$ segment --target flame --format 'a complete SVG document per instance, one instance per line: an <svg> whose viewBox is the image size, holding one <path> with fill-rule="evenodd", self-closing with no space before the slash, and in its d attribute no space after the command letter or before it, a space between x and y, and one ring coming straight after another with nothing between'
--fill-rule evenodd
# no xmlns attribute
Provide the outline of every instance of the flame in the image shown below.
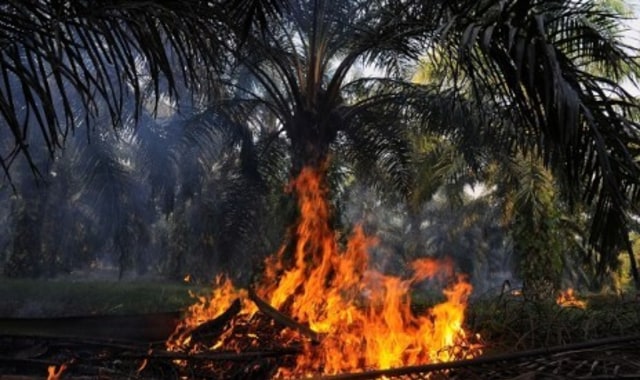
<svg viewBox="0 0 640 380"><path fill-rule="evenodd" d="M207 296L202 295L198 296L190 291L190 295L198 301L190 306L187 311L185 317L178 325L173 335L168 339L167 344L168 349L178 349L189 344L191 339L191 333L193 329L208 321L215 319L228 309L236 299L241 299L243 308L239 315L251 316L257 309L247 298L247 291L244 289L236 289L228 278L221 275L216 278L211 294Z"/></svg>
<svg viewBox="0 0 640 380"><path fill-rule="evenodd" d="M470 344L463 327L465 309L472 288L463 275L455 275L452 261L423 258L410 264L410 275L402 277L384 274L370 267L368 249L376 244L376 239L366 236L361 226L355 227L343 249L338 244L339 237L329 224L331 215L323 171L305 168L291 184L289 190L295 192L298 198L300 216L295 231L295 247L283 246L277 253L266 260L264 275L256 287L256 293L272 306L302 324L306 324L322 337L317 345L306 344L304 352L298 356L295 368L280 368L279 376L296 376L312 374L329 374L387 368L468 358L480 353L480 346ZM213 292L210 301L202 297L190 310L184 324L195 326L220 314L237 297L247 300L245 290L235 290L229 281L218 278L218 286ZM420 314L413 312L410 293L412 287L429 278L449 282L443 293L446 300ZM244 301L243 312L248 317L255 311L255 307ZM172 345L180 347L188 338L188 333L173 340Z"/></svg>
<svg viewBox="0 0 640 380"><path fill-rule="evenodd" d="M67 366L66 364L61 364L57 370L55 365L48 366L48 375L47 380L60 380L63 372L66 370Z"/></svg>
<svg viewBox="0 0 640 380"><path fill-rule="evenodd" d="M561 291L556 299L557 304L563 307L574 307L582 309L586 309L586 301L578 299L575 293L573 288L568 288L567 290Z"/></svg>

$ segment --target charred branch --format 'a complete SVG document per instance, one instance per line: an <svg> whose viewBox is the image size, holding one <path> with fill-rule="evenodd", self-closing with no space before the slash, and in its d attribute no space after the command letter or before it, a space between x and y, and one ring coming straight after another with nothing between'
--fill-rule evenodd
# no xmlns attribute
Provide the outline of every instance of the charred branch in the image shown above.
<svg viewBox="0 0 640 380"><path fill-rule="evenodd" d="M0 380L27 380L43 377L50 365L69 364L63 378L75 379L102 378L118 379L133 378L178 378L182 376L205 379L226 378L273 378L276 370L292 360L303 351L301 346L249 350L240 352L226 351L192 354L140 347L136 350L122 351L110 344L100 347L94 342L87 346L81 355L77 351L59 350L53 347L35 357L0 356ZM470 379L522 379L534 377L517 377L523 374L535 374L543 377L547 372L563 378L590 379L636 378L640 370L640 357L636 349L640 335L611 338L573 344L451 362L330 376L316 377L326 380L371 379ZM47 345L50 339L20 338L25 342L16 341L6 338L7 350L12 346ZM54 340L57 347L64 346L64 338ZM69 345L74 346L79 341L72 341ZM40 348L32 352L41 352Z"/></svg>

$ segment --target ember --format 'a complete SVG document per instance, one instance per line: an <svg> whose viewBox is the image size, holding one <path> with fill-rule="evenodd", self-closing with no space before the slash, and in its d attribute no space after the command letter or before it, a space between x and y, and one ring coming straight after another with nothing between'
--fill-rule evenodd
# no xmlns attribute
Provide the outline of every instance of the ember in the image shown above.
<svg viewBox="0 0 640 380"><path fill-rule="evenodd" d="M235 289L228 279L218 278L210 298L202 297L188 311L187 316L167 343L168 349L193 353L220 348L238 350L261 347L265 344L302 347L294 362L279 365L278 376L302 376L312 374L334 374L455 360L474 357L481 352L479 345L471 343L463 327L465 307L472 288L463 275L455 275L451 261L423 258L411 263L412 274L403 278L384 274L369 267L368 249L377 241L365 235L361 227L355 227L344 249L337 244L338 237L328 222L331 216L323 172L305 168L289 187L298 197L300 216L295 232L295 247L292 254L284 245L278 253L267 259L262 279L253 290ZM430 278L438 278L449 283L443 293L447 300L418 315L412 311L410 292L413 285ZM214 320L225 328L214 342L199 338L201 327ZM240 307L238 311L228 312L234 303Z"/></svg>

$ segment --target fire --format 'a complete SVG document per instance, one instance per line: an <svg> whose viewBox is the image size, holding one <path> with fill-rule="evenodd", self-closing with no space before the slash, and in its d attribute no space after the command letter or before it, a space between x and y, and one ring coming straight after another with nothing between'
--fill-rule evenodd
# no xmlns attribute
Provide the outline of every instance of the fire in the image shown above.
<svg viewBox="0 0 640 380"><path fill-rule="evenodd" d="M556 299L557 304L563 307L574 307L582 309L586 309L586 301L578 299L575 293L573 288L568 288L567 290L561 291Z"/></svg>
<svg viewBox="0 0 640 380"><path fill-rule="evenodd" d="M452 261L425 258L413 261L406 277L391 276L370 268L368 249L376 244L376 239L366 236L361 227L355 227L344 249L338 243L338 236L329 223L331 213L322 171L305 168L289 187L298 197L300 216L295 231L295 247L283 246L279 252L266 260L264 274L254 290L257 295L279 311L316 332L320 336L318 344L305 344L303 353L298 356L294 367L280 368L280 376L298 376L310 374L330 374L413 365L468 358L480 353L480 346L471 344L463 327L465 309L472 288L463 275L455 275ZM247 291L234 289L230 281L219 278L210 300L203 298L190 308L183 325L196 326L222 313L235 298L243 301L242 314L249 320L257 308L247 301ZM445 301L419 314L413 311L411 297L411 289L428 278L448 283L443 293ZM188 332L171 338L169 348L183 346L189 338Z"/></svg>
<svg viewBox="0 0 640 380"><path fill-rule="evenodd" d="M200 296L190 293L192 297L197 299L198 301L189 307L185 317L178 326L175 333L169 339L167 345L169 349L174 349L188 345L190 343L192 330L206 322L215 319L228 309L236 299L242 300L242 310L239 315L251 316L257 309L254 305L247 300L247 291L243 289L236 289L228 278L221 276L217 276L213 289L209 296Z"/></svg>
<svg viewBox="0 0 640 380"><path fill-rule="evenodd" d="M63 372L66 370L67 366L66 364L61 364L57 370L55 365L49 366L48 367L48 375L47 380L60 380Z"/></svg>

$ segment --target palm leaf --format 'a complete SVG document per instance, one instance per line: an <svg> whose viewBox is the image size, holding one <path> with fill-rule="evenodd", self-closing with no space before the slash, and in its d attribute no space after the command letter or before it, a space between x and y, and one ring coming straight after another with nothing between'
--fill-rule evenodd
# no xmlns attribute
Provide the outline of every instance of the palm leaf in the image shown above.
<svg viewBox="0 0 640 380"><path fill-rule="evenodd" d="M98 3L87 1L61 2L55 1L28 0L7 2L0 12L3 27L0 37L0 121L11 130L15 148L9 156L0 157L3 168L7 172L14 155L22 154L35 166L29 151L29 129L38 128L50 153L63 144L67 134L82 122L87 123L100 113L106 113L116 126L121 124L126 103L133 100L137 111L146 100L148 87L156 100L165 92L175 95L180 82L192 87L207 86L213 71L200 69L203 64L213 68L222 63L219 38L224 38L219 15L220 9L209 2L192 0L188 1L103 1ZM79 103L82 113L74 106ZM126 96L131 88L132 97Z"/></svg>
<svg viewBox="0 0 640 380"><path fill-rule="evenodd" d="M602 226L622 231L626 230L625 213L637 198L640 169L630 149L640 143L640 127L630 116L638 106L637 102L616 80L638 66L629 52L635 50L616 37L620 29L619 16L586 1L535 1L511 0L490 5L480 13L485 4L470 5L468 14L477 16L454 16L444 38L449 44L448 54L473 84L473 95L478 103L509 104L519 135L527 137L518 143L523 148L535 141L545 164L550 165L564 182L564 188L579 192L587 203L595 205L592 243L603 251L612 250L611 241ZM596 64L608 69L603 73L590 73L586 68ZM619 218L607 218L615 213ZM613 226L603 222L616 222Z"/></svg>

